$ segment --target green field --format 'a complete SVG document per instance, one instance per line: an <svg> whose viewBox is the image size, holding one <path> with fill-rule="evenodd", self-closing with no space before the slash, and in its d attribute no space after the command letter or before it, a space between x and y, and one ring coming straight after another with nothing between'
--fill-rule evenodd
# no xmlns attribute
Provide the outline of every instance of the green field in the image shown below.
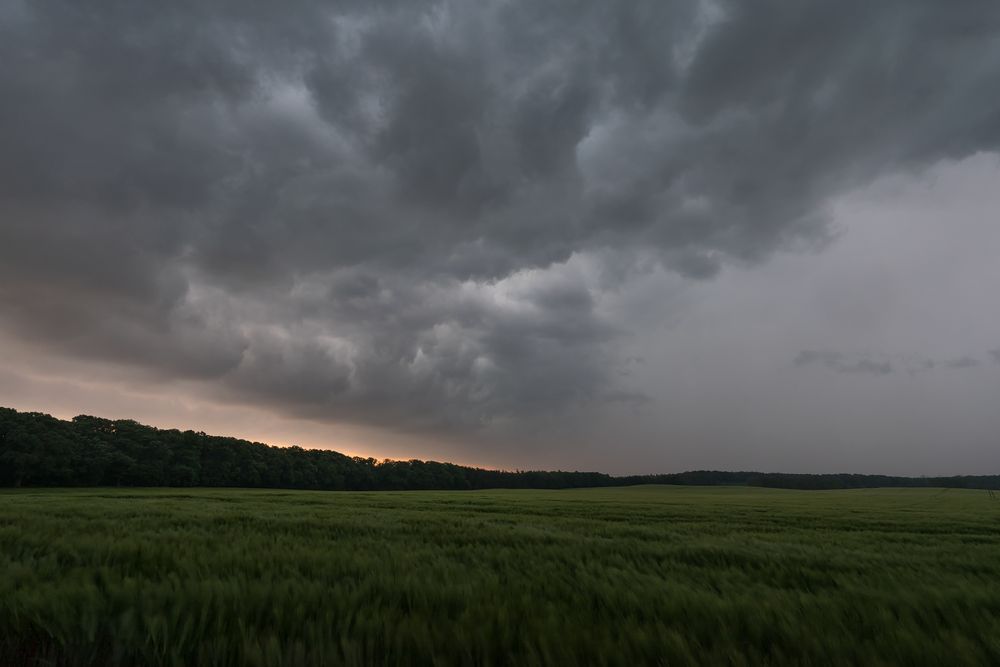
<svg viewBox="0 0 1000 667"><path fill-rule="evenodd" d="M369 493L199 489L8 490L0 492L0 664L334 665L811 664L1000 665L1000 504L983 491L924 489L813 491L649 486L593 490Z"/></svg>

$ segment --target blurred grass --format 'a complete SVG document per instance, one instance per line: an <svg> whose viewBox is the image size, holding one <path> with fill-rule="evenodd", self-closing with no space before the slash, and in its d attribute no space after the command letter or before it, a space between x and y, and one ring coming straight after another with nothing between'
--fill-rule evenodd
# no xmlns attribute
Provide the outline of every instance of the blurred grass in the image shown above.
<svg viewBox="0 0 1000 667"><path fill-rule="evenodd" d="M981 491L926 489L816 491L650 486L560 491L410 492L348 493L263 490L173 489L8 490L0 492L0 664L131 665L501 665L770 664L973 665L1000 664L1000 504Z"/></svg>

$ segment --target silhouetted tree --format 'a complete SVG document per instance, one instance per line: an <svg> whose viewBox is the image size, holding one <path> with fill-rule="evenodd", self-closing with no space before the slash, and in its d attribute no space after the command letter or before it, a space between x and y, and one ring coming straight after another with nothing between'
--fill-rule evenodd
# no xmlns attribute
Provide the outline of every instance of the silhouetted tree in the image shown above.
<svg viewBox="0 0 1000 667"><path fill-rule="evenodd" d="M742 485L800 489L830 489L895 486L925 486L971 488L1000 488L1000 476L913 478L872 475L823 474L819 475L744 472L698 471L670 474L616 477L594 472L498 471L420 460L398 461L346 456L337 452L296 447L280 448L233 438L211 436L201 432L157 429L129 420L110 420L83 415L66 422L44 414L0 408L0 486L174 486L257 487L336 490L480 489L489 488L543 488L552 489L649 484L708 485Z"/></svg>

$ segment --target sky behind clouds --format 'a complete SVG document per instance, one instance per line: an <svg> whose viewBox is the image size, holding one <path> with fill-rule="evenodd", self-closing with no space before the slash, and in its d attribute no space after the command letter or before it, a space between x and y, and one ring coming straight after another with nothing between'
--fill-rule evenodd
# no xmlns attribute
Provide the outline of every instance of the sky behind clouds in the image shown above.
<svg viewBox="0 0 1000 667"><path fill-rule="evenodd" d="M986 1L930 2L474 2L289 3L273 9L223 1L153 5L0 1L0 220L0 403L66 415L87 412L381 456L435 458L488 465L654 472L698 467L931 474L996 471L1000 395L1000 318L990 299L1000 281L1000 194L1000 6Z"/></svg>

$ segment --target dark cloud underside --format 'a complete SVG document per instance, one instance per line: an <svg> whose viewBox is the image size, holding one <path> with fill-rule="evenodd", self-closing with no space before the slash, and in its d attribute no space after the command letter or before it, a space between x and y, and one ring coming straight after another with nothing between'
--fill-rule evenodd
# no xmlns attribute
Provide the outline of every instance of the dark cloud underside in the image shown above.
<svg viewBox="0 0 1000 667"><path fill-rule="evenodd" d="M65 354L138 366L164 377L211 381L223 396L315 418L443 430L549 413L575 403L632 396L621 379L617 343L631 328L602 305L629 276L659 264L690 278L711 278L725 261L760 261L776 249L825 239L828 200L877 176L998 148L1000 129L1000 4L988 0L860 2L291 2L0 2L0 324L11 334ZM814 354L804 361L858 373L889 374L891 365Z"/></svg>

